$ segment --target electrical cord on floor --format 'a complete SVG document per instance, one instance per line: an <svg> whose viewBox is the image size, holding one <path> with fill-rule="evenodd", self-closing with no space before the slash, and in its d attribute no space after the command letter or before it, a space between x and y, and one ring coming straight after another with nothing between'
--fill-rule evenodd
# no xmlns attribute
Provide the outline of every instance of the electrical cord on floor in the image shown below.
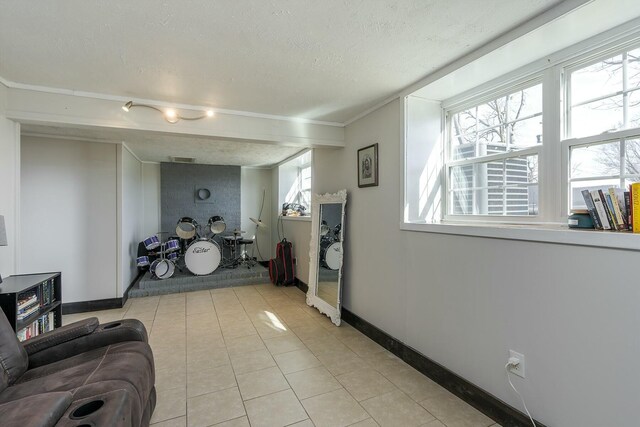
<svg viewBox="0 0 640 427"><path fill-rule="evenodd" d="M511 366L517 366L517 363L514 364L513 362L509 361L505 366L505 371L506 369L508 381L511 387L519 397L529 418L532 423L533 427L537 427L535 422L532 417L527 407L524 399L522 395L518 391L514 385L511 380L509 368Z"/></svg>

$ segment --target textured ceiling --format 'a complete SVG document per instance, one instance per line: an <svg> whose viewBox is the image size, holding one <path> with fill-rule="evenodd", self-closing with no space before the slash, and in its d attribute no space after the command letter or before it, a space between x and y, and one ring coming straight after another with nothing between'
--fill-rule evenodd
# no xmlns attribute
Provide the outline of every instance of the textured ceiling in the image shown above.
<svg viewBox="0 0 640 427"><path fill-rule="evenodd" d="M148 0L54 0L43 2L0 0L0 76L14 82L132 97L329 121L344 122L426 75L556 4L559 0L257 0L196 0L187 2Z"/></svg>
<svg viewBox="0 0 640 427"><path fill-rule="evenodd" d="M178 157L194 157L199 164L235 165L242 166L269 166L275 164L300 151L301 147L295 147L263 143L186 136L179 134L172 134L156 132L128 130L111 128L79 127L64 127L29 124L22 124L21 129L22 133L27 135L60 138L68 138L98 142L108 142L112 143L124 141L129 148L143 161L168 162L171 156Z"/></svg>

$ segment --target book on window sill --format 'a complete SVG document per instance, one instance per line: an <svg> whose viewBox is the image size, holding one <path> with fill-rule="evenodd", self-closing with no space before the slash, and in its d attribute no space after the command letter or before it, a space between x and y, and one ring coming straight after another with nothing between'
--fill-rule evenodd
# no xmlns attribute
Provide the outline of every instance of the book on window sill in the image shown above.
<svg viewBox="0 0 640 427"><path fill-rule="evenodd" d="M603 229L608 230L612 230L611 224L608 217L607 212L605 209L604 203L600 195L600 191L595 190L590 192L592 199L594 205L597 212L597 214L601 221L601 225Z"/></svg>
<svg viewBox="0 0 640 427"><path fill-rule="evenodd" d="M612 208L610 198L609 199L605 196L608 195L608 191L599 189L598 192L600 196L600 200L602 201L604 208L609 224L610 228L615 231L618 229L617 224L613 215L612 214Z"/></svg>
<svg viewBox="0 0 640 427"><path fill-rule="evenodd" d="M614 187L591 190L585 189L581 191L585 204L587 213L589 214L594 224L594 228L597 230L618 231L622 232L629 231L640 233L640 224L636 224L634 229L634 216L640 221L640 183L636 183L629 186L629 192L624 189ZM633 185L635 185L637 203L633 204Z"/></svg>
<svg viewBox="0 0 640 427"><path fill-rule="evenodd" d="M630 185L631 218L632 230L635 233L640 233L640 183L634 183Z"/></svg>
<svg viewBox="0 0 640 427"><path fill-rule="evenodd" d="M632 211L630 191L625 191L624 194L624 202L626 211L628 228L629 231L632 231L633 220L632 219Z"/></svg>
<svg viewBox="0 0 640 427"><path fill-rule="evenodd" d="M623 230L628 229L628 223L626 217L626 210L624 202L624 190L619 188L610 187L608 191L612 202L613 209L613 213L618 224L618 230Z"/></svg>
<svg viewBox="0 0 640 427"><path fill-rule="evenodd" d="M621 224L616 214L614 205L617 204L617 199L612 197L608 191L604 190L601 196L606 202L606 207L612 228L613 229L618 231L624 229L624 223Z"/></svg>
<svg viewBox="0 0 640 427"><path fill-rule="evenodd" d="M586 189L581 191L583 197L589 214L591 217L595 229L603 229L602 224L595 206L591 195L589 191Z"/></svg>

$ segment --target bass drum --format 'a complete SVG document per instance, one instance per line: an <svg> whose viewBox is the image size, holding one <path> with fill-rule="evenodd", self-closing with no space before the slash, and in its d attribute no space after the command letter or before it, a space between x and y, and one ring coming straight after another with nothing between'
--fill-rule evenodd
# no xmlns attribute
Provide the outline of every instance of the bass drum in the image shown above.
<svg viewBox="0 0 640 427"><path fill-rule="evenodd" d="M218 268L221 260L221 252L217 243L207 239L202 239L195 241L189 245L185 253L185 263L187 268L195 275L206 275L210 274Z"/></svg>
<svg viewBox="0 0 640 427"><path fill-rule="evenodd" d="M320 262L322 266L331 270L337 270L340 268L341 256L341 242L335 241L328 239L323 239L320 243Z"/></svg>

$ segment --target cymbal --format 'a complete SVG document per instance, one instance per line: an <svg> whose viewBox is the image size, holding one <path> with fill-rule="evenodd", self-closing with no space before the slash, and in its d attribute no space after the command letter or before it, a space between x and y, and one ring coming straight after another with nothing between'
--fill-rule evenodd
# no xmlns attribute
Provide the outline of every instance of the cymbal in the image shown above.
<svg viewBox="0 0 640 427"><path fill-rule="evenodd" d="M267 228L267 226L261 219L257 219L252 217L248 218L259 227L262 227Z"/></svg>

